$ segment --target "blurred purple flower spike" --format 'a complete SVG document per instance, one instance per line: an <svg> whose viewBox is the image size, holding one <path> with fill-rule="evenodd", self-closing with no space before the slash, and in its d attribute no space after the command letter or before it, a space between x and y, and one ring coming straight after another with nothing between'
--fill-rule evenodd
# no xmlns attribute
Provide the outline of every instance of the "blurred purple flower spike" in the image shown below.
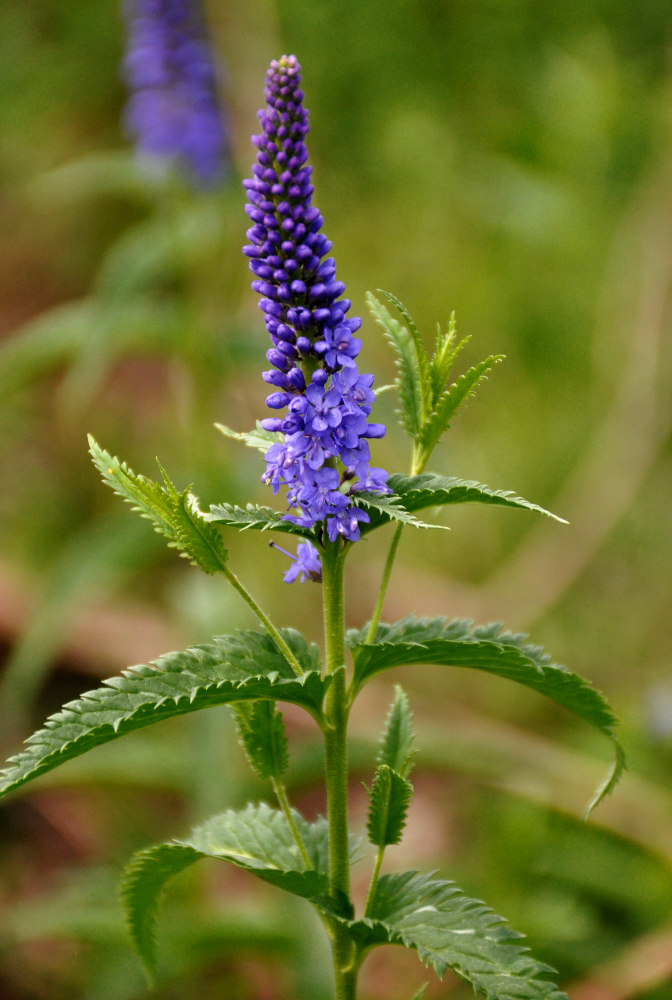
<svg viewBox="0 0 672 1000"><path fill-rule="evenodd" d="M225 175L228 165L228 141L218 100L216 74L200 0L123 0L123 11L127 29L127 45L122 72L130 94L123 121L139 155L177 164L186 169L191 182L198 187L214 186Z"/></svg>

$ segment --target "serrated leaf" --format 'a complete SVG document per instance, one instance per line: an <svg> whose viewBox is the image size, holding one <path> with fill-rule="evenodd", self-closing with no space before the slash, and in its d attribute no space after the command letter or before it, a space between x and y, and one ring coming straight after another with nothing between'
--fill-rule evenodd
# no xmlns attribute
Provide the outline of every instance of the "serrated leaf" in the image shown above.
<svg viewBox="0 0 672 1000"><path fill-rule="evenodd" d="M376 771L370 792L370 798L367 825L367 829L370 842L376 846L381 847L399 843L404 829L408 807L413 791L412 783L385 764L381 764Z"/></svg>
<svg viewBox="0 0 672 1000"><path fill-rule="evenodd" d="M416 325L406 307L396 296L389 292L378 288L378 292L384 296L398 311L405 321L412 338L418 363L418 367L422 380L424 386L427 382L429 371L429 359L422 339Z"/></svg>
<svg viewBox="0 0 672 1000"><path fill-rule="evenodd" d="M428 508L453 504L474 503L503 506L529 510L543 514L562 523L567 523L564 519L538 505L518 496L512 491L498 491L472 480L441 476L431 473L422 473L415 476L405 476L401 474L390 475L388 482L404 509L410 512Z"/></svg>
<svg viewBox="0 0 672 1000"><path fill-rule="evenodd" d="M418 441L424 455L428 457L449 425L456 412L469 397L473 396L479 383L485 379L490 369L503 360L504 355L492 355L469 369L463 374L448 388L441 395L436 401L431 415L424 423Z"/></svg>
<svg viewBox="0 0 672 1000"><path fill-rule="evenodd" d="M124 871L121 886L121 893L131 938L151 981L156 967L156 950L155 925L162 894L167 881L188 867L202 856L192 848L168 844L163 844L135 854Z"/></svg>
<svg viewBox="0 0 672 1000"><path fill-rule="evenodd" d="M270 507L251 504L247 504L245 509L226 503L211 506L210 511L202 516L209 522L243 530L276 531L314 540L316 536L314 528L306 528L286 519ZM352 491L351 498L354 505L366 507L370 517L370 523L360 523L360 531L362 536L374 528L395 520L420 528L439 528L443 530L450 530L445 526L425 523L406 510L402 501L395 495L364 491Z"/></svg>
<svg viewBox="0 0 672 1000"><path fill-rule="evenodd" d="M272 444L276 443L283 440L284 436L281 432L273 432L265 430L261 425L259 421L257 421L255 430L248 432L238 432L220 423L214 425L224 436L241 441L248 447L255 449L265 454Z"/></svg>
<svg viewBox="0 0 672 1000"><path fill-rule="evenodd" d="M156 846L138 853L127 867L122 886L122 890L133 940L146 966L152 971L155 964L154 926L160 896L169 878L197 860L208 857L229 862L286 891L309 900L321 908L345 918L350 915L346 909L328 896L328 823L321 817L309 824L299 813L292 811L293 819L312 867L307 868L284 813L263 804L250 804L241 811L228 810L196 828L188 838ZM351 838L350 847L351 860L355 860L358 843Z"/></svg>
<svg viewBox="0 0 672 1000"><path fill-rule="evenodd" d="M362 951L381 944L398 944L416 951L419 958L441 978L449 968L486 1000L569 1000L548 977L554 970L532 958L527 948L519 943L522 936L510 928L503 919L480 901L467 897L452 883L411 871L382 876L376 886L368 918L348 924Z"/></svg>
<svg viewBox="0 0 672 1000"><path fill-rule="evenodd" d="M242 703L235 705L233 709L235 713L240 740L252 769L262 779L279 778L286 769L289 761L288 750L288 743L282 715L276 708L275 703L268 701L257 701L250 703Z"/></svg>
<svg viewBox="0 0 672 1000"><path fill-rule="evenodd" d="M615 734L616 719L610 707L601 694L582 678L556 663L540 647L526 643L526 636L502 631L499 625L473 627L473 622L457 620L447 623L445 619L416 619L412 616L393 625L378 625L373 643L366 643L366 629L347 632L347 642L351 649L354 666L352 697L375 674L395 666L418 664L433 664L477 669L515 681L546 696L598 730L610 740L614 754L614 763L605 781L588 807L588 813L614 788L625 765L624 754Z"/></svg>
<svg viewBox="0 0 672 1000"><path fill-rule="evenodd" d="M447 381L457 356L469 340L467 336L453 347L456 337L456 319L454 311L451 316L447 331L443 334L438 324L434 356L432 357L430 365L431 370L432 400L433 407L445 390Z"/></svg>
<svg viewBox="0 0 672 1000"><path fill-rule="evenodd" d="M411 726L412 717L407 696L400 686L395 685L395 697L389 709L377 759L377 763L386 765L404 778L408 778L412 768L414 736Z"/></svg>
<svg viewBox="0 0 672 1000"><path fill-rule="evenodd" d="M360 532L363 536L375 528L394 520L419 528L438 528L444 530L451 530L446 526L426 523L416 518L411 512L407 511L401 499L393 493L385 494L362 491L352 493L353 502L358 506L362 504L366 507L370 517L369 523L360 523Z"/></svg>
<svg viewBox="0 0 672 1000"><path fill-rule="evenodd" d="M266 634L249 631L232 636L215 637L210 643L167 654L150 664L136 666L104 682L102 686L69 703L46 721L44 728L29 737L26 749L8 761L9 766L0 774L0 797L38 776L95 747L162 720L213 706L262 699L298 704L319 720L324 696L330 680L320 676L317 647L308 645L300 633L287 628L281 634L306 672L298 679L291 666Z"/></svg>
<svg viewBox="0 0 672 1000"><path fill-rule="evenodd" d="M209 522L236 528L240 530L256 530L263 531L270 530L297 535L306 538L314 539L316 533L311 529L306 528L284 519L283 515L266 506L247 504L245 509L226 503L211 505L210 511L202 516Z"/></svg>
<svg viewBox="0 0 672 1000"><path fill-rule="evenodd" d="M166 538L170 547L174 547L194 565L201 567L208 573L220 572L225 566L228 554L217 530L210 525L199 508L197 498L187 489L180 493L161 468L164 481L161 485L133 472L128 465L101 448L93 438L89 436L90 452L104 482L144 517L151 521L156 531Z"/></svg>
<svg viewBox="0 0 672 1000"><path fill-rule="evenodd" d="M398 321L372 293L367 293L366 297L369 308L374 318L382 327L387 340L394 348L397 354L396 362L398 371L397 384L401 406L400 417L402 425L409 435L415 439L421 430L425 414L425 405L423 393L423 366L417 352L417 344L412 333Z"/></svg>

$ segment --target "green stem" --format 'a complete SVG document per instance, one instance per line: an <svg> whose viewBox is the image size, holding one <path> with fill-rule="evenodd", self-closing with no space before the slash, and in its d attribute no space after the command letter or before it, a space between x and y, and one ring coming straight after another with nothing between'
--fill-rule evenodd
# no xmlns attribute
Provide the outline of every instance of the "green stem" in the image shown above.
<svg viewBox="0 0 672 1000"><path fill-rule="evenodd" d="M329 830L329 880L330 894L334 900L347 905L350 900L350 885L348 823L348 785L347 736L348 708L345 679L345 635L343 573L345 550L340 538L333 543L326 544L322 562L325 650L326 669L331 681L326 697L324 727L325 751L325 776ZM336 1000L355 1000L357 967L354 944L346 928L332 921L331 931L336 993Z"/></svg>
<svg viewBox="0 0 672 1000"><path fill-rule="evenodd" d="M228 566L224 566L222 572L255 614L297 675L302 676L304 671L296 657L278 630L238 579Z"/></svg>
<svg viewBox="0 0 672 1000"><path fill-rule="evenodd" d="M378 624L381 616L385 598L404 525L400 521L397 525L390 547L384 569L377 601L367 633L366 640L367 644L373 642ZM421 451L417 443L414 448L410 472L412 476L420 474L423 470L429 457Z"/></svg>
<svg viewBox="0 0 672 1000"><path fill-rule="evenodd" d="M380 845L377 852L374 868L372 875L371 881L367 895L363 917L365 918L369 916L383 860L385 849L385 845Z"/></svg>
<svg viewBox="0 0 672 1000"><path fill-rule="evenodd" d="M284 784L281 780L272 777L271 781L273 789L281 809L287 820L291 830L294 839L306 867L306 870L314 870L314 867L309 856L306 848L293 816ZM328 919L319 907L315 906L316 911L325 928L330 935L331 933L331 925Z"/></svg>
<svg viewBox="0 0 672 1000"><path fill-rule="evenodd" d="M404 526L402 522L399 522L396 527L387 558L384 569L379 592L376 604L366 637L366 642L371 643L374 639L377 627L381 616L394 562Z"/></svg>
<svg viewBox="0 0 672 1000"><path fill-rule="evenodd" d="M272 776L271 781L273 789L281 809L287 820L296 843L307 870L313 870L313 865L308 854L304 843L294 819L284 785L282 781Z"/></svg>

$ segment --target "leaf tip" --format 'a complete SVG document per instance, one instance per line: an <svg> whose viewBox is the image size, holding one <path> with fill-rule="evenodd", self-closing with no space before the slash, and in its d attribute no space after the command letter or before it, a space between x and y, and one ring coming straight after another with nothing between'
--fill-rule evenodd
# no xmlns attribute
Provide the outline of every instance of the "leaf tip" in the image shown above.
<svg viewBox="0 0 672 1000"><path fill-rule="evenodd" d="M605 798L613 792L627 766L626 756L624 751L613 733L611 737L613 744L615 757L612 765L608 773L606 778L598 788L588 805L583 815L584 822L587 821L594 810Z"/></svg>

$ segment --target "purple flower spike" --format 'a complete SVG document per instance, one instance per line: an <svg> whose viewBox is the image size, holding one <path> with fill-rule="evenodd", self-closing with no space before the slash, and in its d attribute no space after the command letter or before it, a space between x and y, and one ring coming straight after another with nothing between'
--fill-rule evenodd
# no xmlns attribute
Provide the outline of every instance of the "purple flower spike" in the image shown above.
<svg viewBox="0 0 672 1000"><path fill-rule="evenodd" d="M369 514L353 505L357 489L389 493L386 471L369 467L370 453L367 440L383 436L385 427L367 421L374 399L373 376L359 374L356 361L362 345L355 335L362 323L358 317L346 318L351 302L342 296L346 286L336 278L336 263L329 255L332 245L321 232L322 216L311 202L313 190L305 140L308 130L308 116L303 106L300 66L293 55L272 62L266 78L266 108L258 112L262 131L252 141L258 152L252 178L243 182L248 196L247 214L254 225L246 232L251 244L243 248L254 277L252 288L262 297L259 303L272 344L266 357L276 371L262 373L265 381L281 390L267 397L267 404L274 410L288 409L285 416L263 421L261 426L283 433L283 441L272 445L265 455L267 466L262 480L276 491L284 484L290 508L286 518L306 528L320 524L318 537L355 542L360 536L360 524L369 522ZM299 545L300 556L284 578L290 582L302 571L298 567L307 550Z"/></svg>
<svg viewBox="0 0 672 1000"><path fill-rule="evenodd" d="M200 0L123 0L123 10L127 25L128 41L123 67L123 75L131 94L125 112L125 125L140 154L177 162L187 167L195 186L209 186L221 179L228 165L228 144L216 93L216 79Z"/></svg>
<svg viewBox="0 0 672 1000"><path fill-rule="evenodd" d="M296 556L279 547L275 543L271 543L272 546L293 560L293 565L283 575L284 582L292 583L300 576L299 582L304 582L307 578L315 582L321 582L322 576L322 570L318 550L309 542L309 541L298 543Z"/></svg>

